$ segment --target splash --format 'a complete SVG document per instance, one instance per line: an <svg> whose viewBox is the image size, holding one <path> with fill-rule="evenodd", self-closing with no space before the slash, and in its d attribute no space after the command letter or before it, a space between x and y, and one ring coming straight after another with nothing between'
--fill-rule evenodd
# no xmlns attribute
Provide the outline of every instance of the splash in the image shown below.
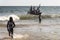
<svg viewBox="0 0 60 40"><path fill-rule="evenodd" d="M4 16L0 16L0 21L4 21L9 20L9 17L12 17L14 21L19 20L19 17L17 15L11 14L13 15Z"/></svg>
<svg viewBox="0 0 60 40"><path fill-rule="evenodd" d="M21 39L24 38L28 38L29 36L30 35L24 34L25 35L19 34L14 33L13 38L17 38Z"/></svg>
<svg viewBox="0 0 60 40"><path fill-rule="evenodd" d="M19 16L21 15L18 16L14 14L10 14L12 15L4 16L0 16L0 21L4 21L9 20L9 17L13 17L13 20L16 21L22 19L31 19L39 17L34 15L32 16L33 15L29 15L25 14L27 15L23 15ZM60 18L60 14L42 14L42 18L44 19L49 18Z"/></svg>
<svg viewBox="0 0 60 40"><path fill-rule="evenodd" d="M4 16L0 16L0 21L8 20L6 19L8 18Z"/></svg>
<svg viewBox="0 0 60 40"><path fill-rule="evenodd" d="M13 14L8 16L8 21L10 17L13 17L13 20L19 20L19 17L16 15Z"/></svg>

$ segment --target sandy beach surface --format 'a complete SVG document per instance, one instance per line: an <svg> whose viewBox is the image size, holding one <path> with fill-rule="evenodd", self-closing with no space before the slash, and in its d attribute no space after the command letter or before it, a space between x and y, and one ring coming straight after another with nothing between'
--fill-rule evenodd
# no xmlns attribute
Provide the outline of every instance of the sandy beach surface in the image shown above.
<svg viewBox="0 0 60 40"><path fill-rule="evenodd" d="M41 23L39 23L38 15L32 15L28 14L29 9L30 11L30 6L0 6L0 40L56 40L60 40L60 6L43 6L39 7L41 8L40 12L42 12L41 17ZM12 18L13 16L14 23L15 21L16 27L14 29L13 39L10 37L8 35L7 27L6 26L7 22L11 16ZM38 7L37 5L36 8ZM4 0L4 2L5 2L5 1ZM32 4L32 6L33 6L33 5Z"/></svg>
<svg viewBox="0 0 60 40"><path fill-rule="evenodd" d="M20 28L21 27L16 28L18 27L14 28L14 33L13 37L15 37L11 40L56 40L60 40L60 26L59 28L60 25L50 25L52 26L48 25L32 25L28 27L27 25L26 27L24 26ZM0 40L10 40L12 39L8 36L8 33L6 28L4 27L0 27ZM49 27L48 28L48 26L49 26Z"/></svg>
<svg viewBox="0 0 60 40"><path fill-rule="evenodd" d="M15 29L14 27L14 32L13 39L10 39L12 38L8 36L8 33L6 27L2 27L7 25L5 24L6 25L1 25L0 28L0 40L60 40L60 22L56 23L55 24L55 20L54 22L52 21L49 22L45 21L47 22L43 21L42 23L35 22L31 22L29 23L28 21L24 21L22 22L18 25L16 25Z"/></svg>

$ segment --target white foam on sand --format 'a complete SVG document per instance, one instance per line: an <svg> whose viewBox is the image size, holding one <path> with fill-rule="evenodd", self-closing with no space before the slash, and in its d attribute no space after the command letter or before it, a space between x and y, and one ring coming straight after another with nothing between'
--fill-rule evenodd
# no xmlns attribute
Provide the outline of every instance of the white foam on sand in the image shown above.
<svg viewBox="0 0 60 40"><path fill-rule="evenodd" d="M25 39L29 37L29 35L27 34L20 34L14 33L13 36L14 39L24 39L25 37ZM0 39L6 39L4 38L8 39L12 37L10 37L6 34L0 34Z"/></svg>
<svg viewBox="0 0 60 40"><path fill-rule="evenodd" d="M36 36L38 36L39 39L40 37L48 36L44 38L48 38L50 39L52 38L55 39L55 36L57 40L60 37L60 28L59 25L55 25L56 26L52 25L51 26L49 25L47 26L47 25L31 25L31 26L27 27L24 26L24 27L21 27L21 28L14 28L14 35L13 35L13 38L15 39L16 37L17 39L24 39L25 37L26 39L30 37L32 37L32 38ZM6 30L5 30L6 28L2 28L2 30L0 31L0 32L2 35L0 35L0 37L4 38L3 37L6 37L6 35L7 35L8 38L8 34L5 35L6 32ZM5 33L2 34L1 31ZM32 36L29 35L31 34ZM42 35L40 36L40 34ZM30 33L28 34L28 33ZM4 36L3 35L4 34ZM36 39L38 39L36 38ZM0 28L1 29L1 28ZM23 33L23 34L22 34ZM26 34L27 33L27 34ZM33 36L33 37L32 36Z"/></svg>
<svg viewBox="0 0 60 40"><path fill-rule="evenodd" d="M18 39L27 38L30 36L27 34L23 34L25 35L19 34L14 33L13 38L20 38Z"/></svg>

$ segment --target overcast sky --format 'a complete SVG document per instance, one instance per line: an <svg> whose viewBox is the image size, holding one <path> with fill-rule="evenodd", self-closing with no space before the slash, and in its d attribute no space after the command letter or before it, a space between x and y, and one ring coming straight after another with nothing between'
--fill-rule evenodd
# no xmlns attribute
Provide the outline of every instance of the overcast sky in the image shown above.
<svg viewBox="0 0 60 40"><path fill-rule="evenodd" d="M40 3L42 7L43 6L60 6L60 0L0 0L0 6L29 6L33 5L34 6L38 6Z"/></svg>

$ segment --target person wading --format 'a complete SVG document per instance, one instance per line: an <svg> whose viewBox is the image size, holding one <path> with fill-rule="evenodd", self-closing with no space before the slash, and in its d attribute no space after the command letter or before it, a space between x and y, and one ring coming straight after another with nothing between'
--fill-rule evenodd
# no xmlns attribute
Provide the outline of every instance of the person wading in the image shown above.
<svg viewBox="0 0 60 40"><path fill-rule="evenodd" d="M7 23L7 29L10 37L11 36L13 39L13 29L15 26L15 24L12 17L10 17L8 22Z"/></svg>

